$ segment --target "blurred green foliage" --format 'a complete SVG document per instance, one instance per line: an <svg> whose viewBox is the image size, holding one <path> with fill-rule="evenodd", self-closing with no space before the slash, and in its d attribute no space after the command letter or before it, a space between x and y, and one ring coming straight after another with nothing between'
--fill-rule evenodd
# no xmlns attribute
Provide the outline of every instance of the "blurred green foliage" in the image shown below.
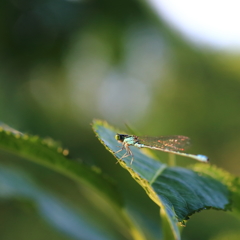
<svg viewBox="0 0 240 240"><path fill-rule="evenodd" d="M136 203L132 208L134 218L137 223L142 224L149 219L159 220L158 208L147 197L139 198L143 191L131 178L128 174L111 160L112 156L102 147L96 139L89 125L93 118L102 118L122 128L126 122L143 135L165 135L180 134L190 136L194 142L192 152L205 154L210 157L212 163L234 174L239 175L240 115L239 109L240 99L240 86L239 53L215 50L201 46L194 46L181 36L155 15L144 1L117 1L103 0L95 1L31 0L2 0L0 6L0 120L21 131L59 140L70 152L69 158L78 158L87 165L95 165L117 182L127 201ZM0 207L1 215L0 220L1 224L0 238L5 240L10 239L33 239L31 234L25 235L27 228L39 235L39 239L70 239L54 231L25 203L21 204L14 201L1 201ZM77 204L80 196L75 194L76 186L67 178L47 169L5 153L1 152L0 165L19 169L30 174L41 187ZM183 239L213 239L230 229L232 236L239 233L239 221L231 216L210 211L211 218L206 212L194 215L183 233ZM147 219L140 218L136 209L145 203L149 209L144 209ZM178 164L182 166L189 164L191 160L179 157ZM151 230L159 233L153 225ZM151 232L148 228L146 235L150 236Z"/></svg>

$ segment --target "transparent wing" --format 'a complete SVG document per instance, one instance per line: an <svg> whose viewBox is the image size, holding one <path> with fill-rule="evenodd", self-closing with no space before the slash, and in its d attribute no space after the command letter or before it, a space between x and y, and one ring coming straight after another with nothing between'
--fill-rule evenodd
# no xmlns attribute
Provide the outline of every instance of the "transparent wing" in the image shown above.
<svg viewBox="0 0 240 240"><path fill-rule="evenodd" d="M138 141L139 143L150 147L159 148L159 150L164 149L166 149L172 151L184 151L191 145L189 137L178 135L174 135L172 136L168 136L150 137L146 136L140 137L138 137Z"/></svg>

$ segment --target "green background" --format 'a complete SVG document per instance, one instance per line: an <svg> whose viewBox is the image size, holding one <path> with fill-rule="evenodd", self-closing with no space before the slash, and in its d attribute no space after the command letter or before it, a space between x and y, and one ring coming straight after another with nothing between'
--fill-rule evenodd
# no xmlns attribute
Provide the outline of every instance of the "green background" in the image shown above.
<svg viewBox="0 0 240 240"><path fill-rule="evenodd" d="M29 1L25 0L11 1L2 0L0 6L0 120L18 130L43 137L50 137L62 143L63 147L69 149L71 158L76 158L90 166L95 165L111 178L116 180L118 186L125 195L125 201L136 201L136 205L147 204L146 217L160 222L158 207L146 196L140 199L138 197L143 191L119 165L115 164L115 159L104 148L95 137L90 125L93 118L105 119L113 125L127 132L126 123L139 135L187 135L194 141L190 152L209 156L211 163L236 175L240 173L239 159L240 131L240 72L239 68L240 58L238 53L217 50L202 46L195 46L161 20L144 1L112 1L108 0L92 1ZM0 239L73 239L55 230L45 221L28 201L12 200L0 200ZM0 166L6 166L26 172L43 188L76 205L81 209L87 208L89 201L78 194L88 190L80 190L71 180L45 168L15 157L5 152L0 152ZM227 239L231 234L231 239L239 237L239 221L232 216L221 211L207 210L192 216L183 232L183 239ZM185 166L192 164L194 160L177 157L178 165ZM157 153L163 162L169 157L163 153ZM97 218L99 214L93 211L92 215ZM140 217L136 217L136 221L145 221ZM153 231L157 231L156 226L152 226ZM112 214L111 219L118 218Z"/></svg>

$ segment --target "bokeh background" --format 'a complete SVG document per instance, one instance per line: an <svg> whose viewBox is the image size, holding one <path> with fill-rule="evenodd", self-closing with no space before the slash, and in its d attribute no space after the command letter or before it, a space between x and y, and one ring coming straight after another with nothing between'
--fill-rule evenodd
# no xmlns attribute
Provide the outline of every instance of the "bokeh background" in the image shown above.
<svg viewBox="0 0 240 240"><path fill-rule="evenodd" d="M211 163L239 177L240 171L240 35L237 1L207 2L141 0L74 0L2 0L0 7L0 120L18 130L43 137L50 137L61 142L64 147L69 149L71 158L78 159L90 166L95 165L111 178L115 179L127 198L135 199L143 191L120 166L115 164L115 160L101 145L92 132L90 124L93 118L100 118L127 132L126 124L141 135L187 135L193 140L192 153L204 154L210 157ZM47 225L28 204L16 201L0 201L0 239L72 239L56 232ZM183 239L230 239L239 238L240 221L230 214L209 210L194 215L183 232ZM29 173L43 187L81 206L78 196L74 195L75 187L72 182L58 174L5 153L1 153L0 165L23 170ZM148 212L149 218L157 219L159 214L157 207L147 198L138 201L146 202L150 207ZM194 162L177 156L179 166L186 166ZM163 161L168 158L166 154L157 153ZM33 235L25 233L30 227Z"/></svg>

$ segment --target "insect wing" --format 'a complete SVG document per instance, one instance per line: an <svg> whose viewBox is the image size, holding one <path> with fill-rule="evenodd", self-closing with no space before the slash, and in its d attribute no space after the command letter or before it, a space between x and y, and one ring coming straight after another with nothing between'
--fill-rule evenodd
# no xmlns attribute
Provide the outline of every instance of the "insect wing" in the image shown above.
<svg viewBox="0 0 240 240"><path fill-rule="evenodd" d="M191 145L190 142L190 138L185 136L178 135L174 135L172 136L168 136L152 137L148 137L146 136L142 137L138 137L138 142L143 145L160 149L165 149L171 151L183 151Z"/></svg>

